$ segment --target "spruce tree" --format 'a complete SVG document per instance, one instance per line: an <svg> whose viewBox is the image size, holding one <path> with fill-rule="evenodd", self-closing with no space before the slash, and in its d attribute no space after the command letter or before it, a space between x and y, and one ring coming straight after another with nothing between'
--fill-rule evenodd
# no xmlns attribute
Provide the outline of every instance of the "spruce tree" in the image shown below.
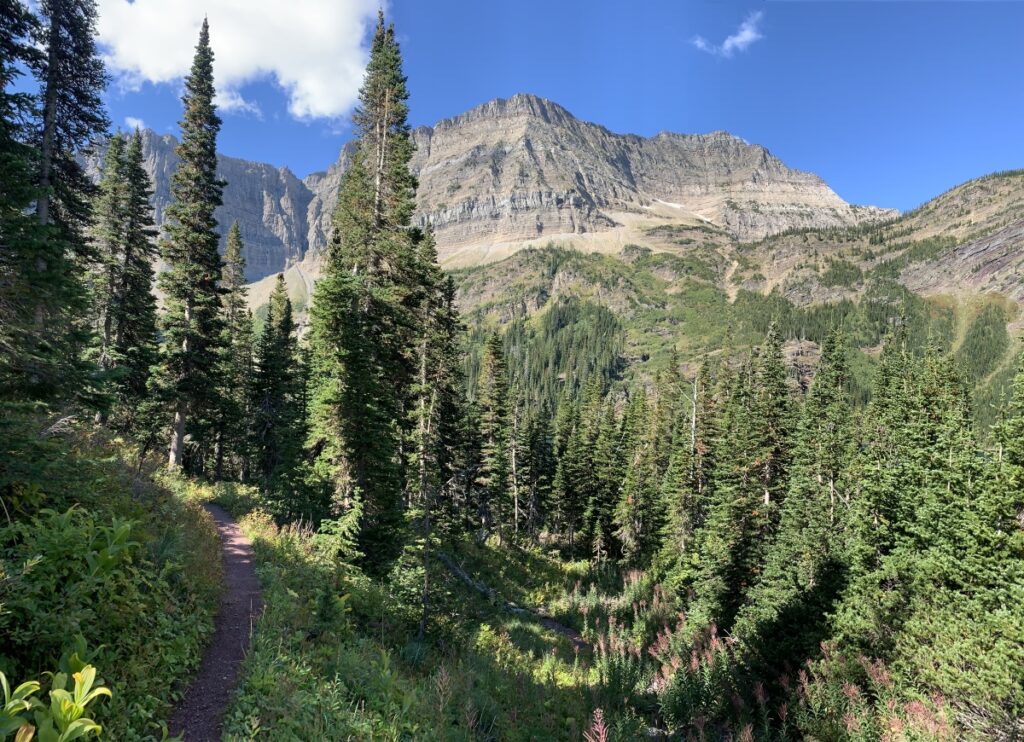
<svg viewBox="0 0 1024 742"><path fill-rule="evenodd" d="M113 137L107 151L94 214L94 239L97 256L92 295L96 325L95 333L99 365L112 377L114 426L124 431L138 433L146 426L137 413L148 397L148 381L157 356L156 300L153 294L154 274L152 263L156 252L155 231L149 199L151 193L149 177L144 168L141 135L136 132L127 142L120 133Z"/></svg>
<svg viewBox="0 0 1024 742"><path fill-rule="evenodd" d="M658 500L656 440L654 436L644 436L632 453L622 487L622 491L614 514L615 534L621 546L623 561L628 565L642 568L646 566L654 552L657 538L663 525L660 504Z"/></svg>
<svg viewBox="0 0 1024 742"><path fill-rule="evenodd" d="M113 345L116 363L127 371L122 388L121 408L127 422L131 422L133 412L147 395L150 376L157 357L157 305L153 290L155 279L153 263L157 253L156 232L150 200L152 184L144 166L144 157L141 133L136 129L129 142L126 152L125 174L127 181L127 216L120 280L112 310L114 329Z"/></svg>
<svg viewBox="0 0 1024 742"><path fill-rule="evenodd" d="M485 347L476 402L480 419L481 453L481 465L477 480L479 533L481 538L487 537L496 523L503 531L508 510L506 499L509 493L509 440L508 387L503 345L500 335L492 332Z"/></svg>
<svg viewBox="0 0 1024 742"><path fill-rule="evenodd" d="M419 570L422 574L421 611L418 635L421 640L426 633L430 614L431 577L434 566L431 556L435 539L435 525L439 524L443 536L455 529L460 470L466 466L465 434L466 414L465 386L460 352L463 327L455 301L455 285L450 277L444 278L437 264L433 236L428 232L417 236L425 296L421 306L417 380L413 388L412 420L409 450L411 454L410 509L418 528L418 537L413 550L419 550Z"/></svg>
<svg viewBox="0 0 1024 742"><path fill-rule="evenodd" d="M49 289L46 273L37 272L37 259L46 257L52 246L47 233L30 209L38 194L36 183L38 149L31 144L32 136L33 96L26 92L16 92L13 85L26 71L37 72L42 64L42 53L33 43L33 36L37 29L37 20L19 0L1 0L0 5L0 331L0 399L24 399L32 387L31 371L47 361L35 337L35 307L39 296Z"/></svg>
<svg viewBox="0 0 1024 742"><path fill-rule="evenodd" d="M763 572L767 546L775 531L779 508L787 484L793 413L778 333L772 327L758 354L735 375L724 405L718 449L715 453L714 496L700 540L701 603L709 617L728 630L755 583Z"/></svg>
<svg viewBox="0 0 1024 742"><path fill-rule="evenodd" d="M93 264L90 278L95 327L94 332L96 340L99 367L107 372L114 364L111 357L113 334L113 322L112 311L115 293L119 278L127 216L127 186L125 148L126 144L124 136L118 131L111 139L104 157L103 168L94 205L93 223L93 242L97 257Z"/></svg>
<svg viewBox="0 0 1024 742"><path fill-rule="evenodd" d="M583 440L589 455L585 457L582 465L588 470L581 481L586 485L587 505L584 515L584 525L592 557L599 563L618 555L617 541L614 533L613 516L622 481L623 470L622 442L625 419L620 423L613 400L609 398L605 403L600 421L591 434Z"/></svg>
<svg viewBox="0 0 1024 742"><path fill-rule="evenodd" d="M222 337L219 345L218 378L220 389L217 399L217 407L214 434L214 479L223 477L226 458L231 462L234 473L244 477L249 471L247 438L250 424L250 386L253 382L253 320L247 305L247 292L245 278L244 246L239 225L236 220L228 230L220 284L222 311ZM271 300L271 312L275 307L275 299L282 282L280 277ZM289 358L288 373L294 373L294 358Z"/></svg>
<svg viewBox="0 0 1024 742"><path fill-rule="evenodd" d="M662 507L666 517L661 561L669 571L668 578L677 587L692 576L696 553L694 547L697 535L704 524L711 502L715 463L714 456L718 435L716 410L717 400L711 363L705 360L692 383L687 416L677 427L669 467L662 484Z"/></svg>
<svg viewBox="0 0 1024 742"><path fill-rule="evenodd" d="M425 293L423 267L410 223L414 207L415 180L408 169L413 147L406 118L408 93L393 25L386 27L381 13L374 36L369 61L354 120L358 144L342 181L323 277L315 289L311 314L312 383L310 448L314 454L313 477L339 515L361 500L360 549L372 567L383 567L396 555L400 540L404 470L403 443L408 434L417 366L418 319Z"/></svg>
<svg viewBox="0 0 1024 742"><path fill-rule="evenodd" d="M221 267L214 211L221 203L223 183L216 175L216 139L221 123L214 106L213 52L210 47L208 23L204 18L191 70L185 80L184 117L181 123L181 140L176 150L180 160L172 178L171 193L173 201L167 208L167 238L162 245L162 257L168 269L159 276L159 285L166 297L162 325L165 340L160 368L161 387L173 414L170 432L168 467L173 470L183 465L185 435L189 432L189 420L208 414L215 408L218 385L215 374L222 338L222 324L219 290Z"/></svg>
<svg viewBox="0 0 1024 742"><path fill-rule="evenodd" d="M522 428L520 447L525 457L521 466L522 498L525 515L526 530L535 538L549 514L551 495L556 463L553 447L552 423L546 401L542 401L538 410L528 413Z"/></svg>
<svg viewBox="0 0 1024 742"><path fill-rule="evenodd" d="M294 470L298 462L301 439L297 369L297 352L291 303L288 296L283 274L279 274L270 301L267 317L256 343L255 360L251 382L252 397L250 403L253 473L263 490L276 505L276 515L284 522L304 515L289 498L290 492L282 491L283 478Z"/></svg>
<svg viewBox="0 0 1024 742"><path fill-rule="evenodd" d="M94 189L78 158L82 151L107 130L108 121L100 98L107 80L94 40L97 13L94 0L44 0L39 6L38 42L44 51L40 59L33 57L31 66L40 80L39 108L43 117L35 134L37 175L36 217L45 230L45 239L20 241L13 247L22 253L15 258L25 275L31 314L31 327L22 338L27 347L28 394L36 398L66 398L88 396L91 391L89 366L81 361L89 336L89 327L82 321L89 311L82 275L87 272L93 255L85 234L90 220L89 200Z"/></svg>
<svg viewBox="0 0 1024 742"><path fill-rule="evenodd" d="M552 519L554 526L566 534L570 552L575 554L578 536L584 527L583 520L588 497L587 484L592 473L588 457L592 453L589 449L579 403L566 393L560 403L555 426L554 454L556 459L555 472L552 484Z"/></svg>
<svg viewBox="0 0 1024 742"><path fill-rule="evenodd" d="M432 459L436 484L433 503L439 523L448 531L455 529L460 508L464 509L468 485L465 480L472 467L469 462L474 456L472 449L477 430L470 431L463 365L462 345L464 326L457 307L455 281L449 276L440 281L427 327L427 389L433 405L427 424L431 427Z"/></svg>
<svg viewBox="0 0 1024 742"><path fill-rule="evenodd" d="M846 556L844 552L850 497L847 469L853 452L854 430L848 391L850 375L846 359L845 338L839 330L832 330L824 342L817 372L802 410L795 442L788 492L782 506L778 532L767 554L765 574L752 592L750 605L743 610L736 632L751 639L767 664L777 670L783 661L796 662L810 655L827 635L827 618L846 583Z"/></svg>

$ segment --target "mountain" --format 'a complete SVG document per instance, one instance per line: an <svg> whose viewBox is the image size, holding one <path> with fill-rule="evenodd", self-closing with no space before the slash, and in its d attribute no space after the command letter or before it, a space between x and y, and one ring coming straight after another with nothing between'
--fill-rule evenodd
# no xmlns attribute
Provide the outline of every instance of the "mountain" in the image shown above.
<svg viewBox="0 0 1024 742"><path fill-rule="evenodd" d="M233 220L239 222L246 248L246 279L253 281L280 272L304 257L309 241L308 214L313 195L307 186L286 168L218 155L218 173L228 184L224 191L223 205L215 212L221 231L225 235ZM142 131L145 167L153 182L152 204L157 225L162 227L165 210L171 200L171 177L179 161L175 151L177 139L170 135L160 135L148 129ZM98 177L101 151L87 162L87 168Z"/></svg>
<svg viewBox="0 0 1024 742"><path fill-rule="evenodd" d="M857 226L895 217L896 211L847 205L817 176L789 168L762 146L751 145L722 131L704 135L663 133L650 137L613 133L598 125L581 121L557 104L532 95L521 94L483 104L463 114L412 132L417 150L411 166L419 179L417 222L434 228L442 263L453 266L474 265L506 257L527 244L570 243L586 250L614 252L654 231L678 237L682 230L716 235L727 241L749 241L793 229ZM316 273L315 257L327 242L337 190L351 151L346 147L329 169L300 179L287 169L221 155L218 168L227 185L218 218L223 229L238 219L246 243L247 277L254 282L306 259L308 272ZM174 137L147 131L143 133L146 164L155 182L154 204L158 225L169 200L170 178L176 164Z"/></svg>

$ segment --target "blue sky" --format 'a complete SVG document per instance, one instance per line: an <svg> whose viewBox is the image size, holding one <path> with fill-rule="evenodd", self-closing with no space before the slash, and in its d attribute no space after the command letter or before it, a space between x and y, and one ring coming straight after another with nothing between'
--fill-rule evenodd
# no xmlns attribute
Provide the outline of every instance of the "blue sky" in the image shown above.
<svg viewBox="0 0 1024 742"><path fill-rule="evenodd" d="M964 180L996 170L1024 167L1024 2L833 2L822 0L761 2L657 1L622 3L609 0L489 2L393 0L387 8L402 41L411 91L411 123L428 124L494 98L528 91L558 101L577 116L617 131L651 135L659 131L700 132L722 129L767 147L789 165L818 173L847 201L908 209ZM265 32L282 41L271 46L226 38L218 51L218 21L227 13L209 9L213 42L232 94L219 145L228 154L288 166L301 176L332 163L349 132L346 115L356 84L352 73L365 51L359 24L372 21L371 0L293 0L289 7L309 16L305 25L276 20L273 13L250 13L251 35ZM158 131L175 131L180 109L173 68L156 69L148 45L121 53L107 101L116 124L134 116ZM173 5L189 35L199 9L223 1L101 0L101 8ZM131 18L104 33L111 48L121 48L141 21ZM344 41L316 32L319 12L335 13L331 21L350 31ZM328 58L344 61L304 79L305 70ZM279 1L266 2L280 13Z"/></svg>

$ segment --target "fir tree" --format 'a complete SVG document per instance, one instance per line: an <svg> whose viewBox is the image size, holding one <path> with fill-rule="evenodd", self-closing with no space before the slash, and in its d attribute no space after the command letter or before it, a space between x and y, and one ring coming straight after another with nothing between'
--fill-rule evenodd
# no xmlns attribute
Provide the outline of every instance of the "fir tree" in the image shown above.
<svg viewBox="0 0 1024 742"><path fill-rule="evenodd" d="M233 471L243 478L249 471L247 443L249 425L250 399L249 386L253 380L253 358L254 346L252 317L247 307L244 248L239 225L236 220L228 231L220 284L222 311L222 336L219 348L218 374L220 383L214 432L214 479L220 479L224 473L225 457L233 461ZM275 308L276 288L271 300L271 311ZM294 372L294 365L288 365L289 374ZM288 363L293 364L295 359L290 358Z"/></svg>
<svg viewBox="0 0 1024 742"><path fill-rule="evenodd" d="M529 413L522 427L520 448L524 455L521 467L522 497L524 503L526 530L535 537L548 515L556 462L553 447L553 435L551 427L551 421L546 402L542 402L540 408L535 412Z"/></svg>
<svg viewBox="0 0 1024 742"><path fill-rule="evenodd" d="M94 304L99 365L113 377L114 423L121 430L139 432L145 425L138 415L139 409L147 404L149 377L157 356L156 300L153 294L154 273L152 263L156 253L154 224L150 204L150 180L144 168L141 135L137 132L126 142L120 134L112 138L107 152L95 210L95 247L98 258L94 275L92 296Z"/></svg>
<svg viewBox="0 0 1024 742"><path fill-rule="evenodd" d="M281 492L282 478L294 470L297 464L301 440L297 378L297 353L291 303L288 297L283 274L279 274L271 297L267 319L256 342L255 360L251 383L252 395L249 406L251 411L252 459L253 472L265 493L269 493L276 504L276 516L287 522L307 513L298 512L294 502L288 502L288 492Z"/></svg>
<svg viewBox="0 0 1024 742"><path fill-rule="evenodd" d="M590 452L579 404L567 393L561 401L556 419L556 429L554 445L556 464L552 487L552 517L554 524L566 534L570 551L575 554L577 536L583 529L583 519L588 498L587 483L592 473L588 459Z"/></svg>
<svg viewBox="0 0 1024 742"><path fill-rule="evenodd" d="M44 50L42 58L32 57L32 67L40 79L39 107L42 115L41 126L35 134L38 190L35 197L36 217L45 230L45 239L20 241L13 247L23 253L15 259L27 275L32 326L25 334L29 392L35 398L86 397L92 391L88 366L80 360L88 340L87 298L82 279L93 257L85 234L90 218L89 199L94 189L77 156L108 128L108 121L100 98L107 80L94 40L97 13L94 0L46 0L39 5L38 42Z"/></svg>
<svg viewBox="0 0 1024 742"><path fill-rule="evenodd" d="M409 224L414 208L415 180L409 171L412 143L406 118L408 93L394 29L380 15L354 121L359 142L342 182L323 277L315 290L311 314L312 392L310 445L315 457L313 471L316 482L326 490L337 514L347 510L355 500L363 501L360 549L373 566L382 567L398 552L404 478L403 445L411 418L421 304L425 300L424 271Z"/></svg>
<svg viewBox="0 0 1024 742"><path fill-rule="evenodd" d="M623 560L626 564L637 567L645 567L656 548L656 539L663 526L657 486L657 460L654 436L643 438L632 454L622 487L622 492L614 514L615 534L621 545Z"/></svg>
<svg viewBox="0 0 1024 742"><path fill-rule="evenodd" d="M499 334L493 333L488 339L482 361L480 382L476 402L480 415L481 465L477 479L478 495L478 525L481 538L486 537L495 525L495 519L503 518L507 513L505 500L509 492L509 435L507 369L505 365L503 344ZM498 521L499 527L504 526L504 521Z"/></svg>
<svg viewBox="0 0 1024 742"><path fill-rule="evenodd" d="M172 202L167 209L167 237L162 246L162 256L168 268L159 278L159 284L166 297L162 326L165 340L160 370L161 385L173 411L168 461L171 470L183 466L184 444L190 416L196 418L215 408L217 384L214 375L221 342L222 323L219 290L221 267L214 211L221 203L223 184L216 176L216 139L221 123L214 106L213 53L210 47L208 22L204 19L191 70L185 81L181 143L176 147L180 162L172 177Z"/></svg>
<svg viewBox="0 0 1024 742"><path fill-rule="evenodd" d="M757 357L736 374L723 409L720 444L715 454L717 466L713 476L715 483L714 500L709 509L707 523L701 534L701 580L704 592L700 599L709 614L722 628L729 629L752 587L763 571L767 545L775 532L778 511L787 482L792 422L792 402L786 383L786 370L782 359L780 339L772 327Z"/></svg>
<svg viewBox="0 0 1024 742"><path fill-rule="evenodd" d="M36 301L49 287L47 274L37 271L37 259L46 260L52 245L46 230L30 210L38 195L36 180L38 149L28 143L32 137L33 96L25 92L16 92L12 86L25 71L38 72L42 63L42 53L34 46L32 36L37 30L37 20L19 0L1 0L0 5L0 333L0 398L9 400L26 398L33 386L32 371L48 362L45 348L38 345L34 334ZM37 383L36 392L42 391Z"/></svg>
<svg viewBox="0 0 1024 742"><path fill-rule="evenodd" d="M678 425L671 458L662 486L663 511L666 515L662 561L670 571L669 580L678 583L692 573L691 567L695 555L693 547L696 536L704 524L710 504L713 472L715 468L714 454L718 436L716 410L716 397L711 365L705 360L692 383L687 418Z"/></svg>
<svg viewBox="0 0 1024 742"><path fill-rule="evenodd" d="M826 619L845 585L845 540L850 494L846 473L851 457L854 434L851 405L848 399L849 376L844 335L833 329L823 345L820 363L802 412L795 443L788 491L782 507L779 530L767 554L765 574L751 594L751 604L743 612L736 631L742 635L753 633L766 663L777 670L783 661L794 663L810 655L827 635Z"/></svg>
<svg viewBox="0 0 1024 742"><path fill-rule="evenodd" d="M613 516L622 480L623 468L622 445L624 419L620 425L613 401L609 399L605 403L599 424L585 440L585 445L590 454L584 458L583 466L587 468L587 475L580 481L586 485L587 505L584 517L584 526L589 542L591 553L596 561L602 562L618 554L614 533Z"/></svg>
<svg viewBox="0 0 1024 742"><path fill-rule="evenodd" d="M119 131L110 140L104 159L103 168L94 205L94 225L93 236L97 259L94 263L91 278L91 291L96 325L94 332L98 345L98 364L104 371L112 367L111 350L113 335L113 324L112 309L121 266L125 226L127 218L127 180L125 172L125 138Z"/></svg>

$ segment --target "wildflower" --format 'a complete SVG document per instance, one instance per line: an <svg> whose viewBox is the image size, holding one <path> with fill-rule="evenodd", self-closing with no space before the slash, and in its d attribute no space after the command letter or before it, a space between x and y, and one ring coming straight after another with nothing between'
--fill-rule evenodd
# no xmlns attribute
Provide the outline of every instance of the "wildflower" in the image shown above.
<svg viewBox="0 0 1024 742"><path fill-rule="evenodd" d="M609 730L605 722L603 710L599 708L594 711L592 722L589 729L584 732L584 739L588 742L608 742L609 736Z"/></svg>
<svg viewBox="0 0 1024 742"><path fill-rule="evenodd" d="M764 706L767 698L765 688L763 682L759 680L754 685L753 692L756 700L759 706Z"/></svg>

